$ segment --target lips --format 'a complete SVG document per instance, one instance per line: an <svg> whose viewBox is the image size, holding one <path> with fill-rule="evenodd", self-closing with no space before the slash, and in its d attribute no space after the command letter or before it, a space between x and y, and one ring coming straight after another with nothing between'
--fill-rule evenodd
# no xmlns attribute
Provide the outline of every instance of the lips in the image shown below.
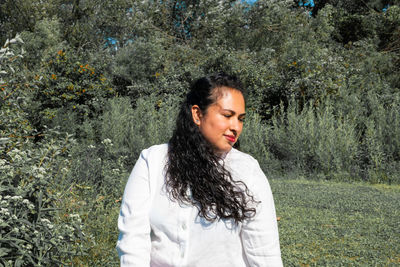
<svg viewBox="0 0 400 267"><path fill-rule="evenodd" d="M234 141L235 143L235 138L236 140L235 136L225 135L224 134L225 137L228 141L233 143Z"/></svg>

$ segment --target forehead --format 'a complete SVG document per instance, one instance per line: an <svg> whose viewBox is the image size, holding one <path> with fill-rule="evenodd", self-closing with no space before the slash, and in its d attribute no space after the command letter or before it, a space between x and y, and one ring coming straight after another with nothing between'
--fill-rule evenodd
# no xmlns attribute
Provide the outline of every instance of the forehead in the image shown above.
<svg viewBox="0 0 400 267"><path fill-rule="evenodd" d="M218 87L220 88L215 88L216 92L213 92L214 96L216 100L213 105L218 107L222 109L227 109L232 110L238 113L244 113L245 107L245 101L242 93L238 90L232 88L226 87Z"/></svg>

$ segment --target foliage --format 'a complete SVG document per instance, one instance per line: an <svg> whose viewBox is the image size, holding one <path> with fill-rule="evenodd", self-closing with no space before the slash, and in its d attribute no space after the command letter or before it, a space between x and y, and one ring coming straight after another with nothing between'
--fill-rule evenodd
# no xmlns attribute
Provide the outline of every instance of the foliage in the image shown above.
<svg viewBox="0 0 400 267"><path fill-rule="evenodd" d="M397 175L399 168L398 160L399 146L398 142L399 116L398 96L389 100L378 99L376 95L372 94L367 97L370 105L376 107L367 118L363 114L363 110L351 111L339 109L332 104L332 100L324 100L323 104L311 103L303 108L293 100L285 110L282 104L273 116L269 124L262 122L257 114L249 113L241 141L241 148L255 156L262 164L266 173L274 177L284 175L289 172L312 177L345 181L354 180L367 180L374 183L399 183Z"/></svg>
<svg viewBox="0 0 400 267"><path fill-rule="evenodd" d="M274 157L270 151L268 145L270 142L270 136L271 126L267 125L263 123L260 116L256 112L247 111L246 117L244 125L243 131L240 137L240 150L253 156L257 158L261 167L270 174L272 170L277 170L278 167L275 164Z"/></svg>
<svg viewBox="0 0 400 267"><path fill-rule="evenodd" d="M148 92L154 90L152 83L146 83L146 81L152 81L157 79L161 74L168 63L168 59L164 56L169 54L164 50L165 44L158 38L148 40L140 38L137 38L134 43L130 44L123 48L122 48L116 53L114 70L113 71L115 76L119 79L125 81L124 88L118 91L124 95L128 95L133 98L144 94L142 92L149 94Z"/></svg>
<svg viewBox="0 0 400 267"><path fill-rule="evenodd" d="M38 130L48 127L60 126L65 131L76 133L82 133L81 124L86 120L95 117L102 113L102 107L106 97L114 96L114 91L110 86L107 78L91 64L80 61L72 51L66 50L59 50L53 57L46 62L44 62L40 72L35 75L35 90L34 97L37 101L35 105L29 108L33 111L30 119Z"/></svg>
<svg viewBox="0 0 400 267"><path fill-rule="evenodd" d="M72 255L78 255L83 253L85 248L80 245L85 238L82 225L78 214L71 215L68 219L60 219L57 210L57 203L60 199L61 193L54 191L52 183L59 176L63 177L65 168L65 161L59 158L67 154L69 143L74 140L63 139L58 136L48 132L49 136L43 144L38 145L16 142L10 138L3 138L0 148L3 152L0 160L1 192L1 203L0 222L1 226L0 251L0 261L3 266L18 266L57 265L70 260Z"/></svg>
<svg viewBox="0 0 400 267"><path fill-rule="evenodd" d="M4 43L8 39L12 38L17 34L21 32L26 30L33 31L35 26L36 22L44 17L51 18L56 15L56 12L61 4L59 0L38 1L32 0L24 0L22 1L2 1L0 4L0 43Z"/></svg>
<svg viewBox="0 0 400 267"><path fill-rule="evenodd" d="M81 222L85 227L86 239L82 241L81 246L85 248L85 254L77 254L73 256L72 264L78 266L98 266L102 265L113 266L118 265L118 260L116 252L114 249L118 234L116 222L119 210L121 198L121 193L128 177L129 173L125 164L125 157L112 153L113 145L108 138L98 145L76 146L71 151L72 158L63 179L55 179L58 186L58 191L62 193L62 201L59 206L63 213L63 218L68 218L76 214L80 215Z"/></svg>
<svg viewBox="0 0 400 267"><path fill-rule="evenodd" d="M269 177L299 176L322 180L331 179L350 182L360 180L376 183L399 184L400 158L400 101L399 97L400 79L400 15L399 1L355 1L343 0L315 1L315 7L299 7L299 1L258 0L252 6L239 1L137 1L129 0L103 1L20 0L0 2L0 41L7 42L0 50L0 148L2 204L1 223L2 238L7 235L15 239L1 239L1 264L52 265L116 265L118 261L114 250L119 201L127 177L141 150L153 144L167 142L172 133L179 104L194 79L212 72L223 71L238 75L247 89L247 116L240 149L255 156ZM382 197L369 187L348 185L361 192L351 195L345 185L326 187L312 183L276 181L278 206L294 224L281 221L285 264L333 265L360 264L389 265L399 259L388 256L397 240L388 238L391 247L385 247L380 229L393 234L393 222L375 217L356 201L367 204L365 192L370 193L376 203L388 202L388 207L376 210L376 214L396 218L397 214L389 213L398 199L386 190ZM305 206L315 207L320 203L331 212L312 211L312 220L307 219ZM379 238L376 246L362 236L368 236L367 226ZM342 210L334 205L329 190L340 196ZM354 218L359 219L359 229L347 230L340 226L358 222ZM348 248L349 253L342 257L340 247ZM334 220L317 226L314 221ZM341 211L346 216L341 222L338 218ZM351 209L355 212L354 216L346 212ZM316 230L307 227L314 224Z"/></svg>
<svg viewBox="0 0 400 267"><path fill-rule="evenodd" d="M399 141L400 133L399 129L400 125L400 97L396 93L392 102L385 99L380 99L373 95L370 97L371 105L375 107L374 111L366 123L365 144L367 153L367 157L369 165L368 171L370 180L376 183L398 183L398 172L400 169L399 159L400 159L399 149L400 145Z"/></svg>
<svg viewBox="0 0 400 267"><path fill-rule="evenodd" d="M135 108L132 108L129 98L117 98L110 100L102 118L102 138L112 140L114 146L112 150L127 157L130 165L135 161L140 152L151 144L155 144L164 143L168 141L175 126L175 118L178 110L179 98L173 97L162 99L153 95L146 98L139 99Z"/></svg>
<svg viewBox="0 0 400 267"><path fill-rule="evenodd" d="M124 179L120 179L127 175L126 156L118 151L114 151L114 145L111 140L106 138L100 144L83 146L84 145L75 146L72 150L73 159L68 173L62 181L58 181L59 185L65 188L69 188L74 185L87 187L92 189L85 193L90 193L94 195L88 195L86 196L95 198L101 195L106 196L109 202L113 199L117 199L124 185ZM90 206L92 203L88 203Z"/></svg>
<svg viewBox="0 0 400 267"><path fill-rule="evenodd" d="M30 85L26 82L26 78L22 73L20 65L22 55L17 50L10 46L23 41L17 35L14 39L7 41L0 54L0 59L3 63L1 71L4 76L1 81L2 85L2 92L0 110L1 117L0 162L0 171L1 211L0 216L1 232L0 261L3 266L50 265L59 264L70 260L72 255L83 254L84 248L79 244L85 239L78 213L62 221L57 210L57 205L60 199L60 193L55 190L54 181L63 177L68 164L69 150L74 141L70 135L50 130L42 132L43 142L34 144L33 139L36 132L28 118L27 106L31 95Z"/></svg>
<svg viewBox="0 0 400 267"><path fill-rule="evenodd" d="M54 18L53 19L43 18L42 20L38 20L34 26L34 31L24 31L21 33L21 37L25 42L24 48L26 52L23 60L26 65L31 69L39 68L41 63L44 61L48 61L58 51L62 49L66 46L66 43L62 41L61 26L60 22Z"/></svg>
<svg viewBox="0 0 400 267"><path fill-rule="evenodd" d="M95 200L96 205L90 207L89 211L85 210L84 212L81 211L86 232L91 233L88 238L88 242L84 244L88 249L87 254L74 257L73 264L77 266L118 266L119 264L118 254L116 253L115 246L118 236L117 221L120 208L120 198L114 200L112 204L107 205L103 205L106 197L99 195Z"/></svg>
<svg viewBox="0 0 400 267"><path fill-rule="evenodd" d="M311 104L305 107L300 112L298 107L292 101L286 113L280 114L273 118L273 129L271 133L270 149L277 155L286 168L297 168L301 165L301 169L309 173L315 173L343 175L345 177L354 176L353 168L357 167L358 141L358 137L353 120L341 113L335 114L331 105L321 106L315 107Z"/></svg>

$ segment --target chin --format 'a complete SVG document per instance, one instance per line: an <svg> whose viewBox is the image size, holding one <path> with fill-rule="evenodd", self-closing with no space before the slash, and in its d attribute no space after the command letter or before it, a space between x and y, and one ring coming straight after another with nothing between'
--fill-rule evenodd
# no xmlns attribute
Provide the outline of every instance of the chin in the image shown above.
<svg viewBox="0 0 400 267"><path fill-rule="evenodd" d="M230 145L228 146L226 146L218 148L218 152L221 153L225 153L229 152L232 148L232 146Z"/></svg>

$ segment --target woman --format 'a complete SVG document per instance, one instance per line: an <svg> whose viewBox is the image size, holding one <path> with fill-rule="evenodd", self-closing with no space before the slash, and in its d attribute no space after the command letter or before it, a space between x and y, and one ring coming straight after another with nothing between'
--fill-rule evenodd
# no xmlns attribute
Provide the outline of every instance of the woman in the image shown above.
<svg viewBox="0 0 400 267"><path fill-rule="evenodd" d="M208 267L219 266L282 266L276 217L273 199L268 181L254 158L233 148L241 133L245 114L245 103L242 86L235 77L221 73L200 79L195 82L182 105L178 116L174 133L168 144L158 145L143 150L129 178L125 190L118 223L120 234L117 245L121 266L201 266Z"/></svg>

